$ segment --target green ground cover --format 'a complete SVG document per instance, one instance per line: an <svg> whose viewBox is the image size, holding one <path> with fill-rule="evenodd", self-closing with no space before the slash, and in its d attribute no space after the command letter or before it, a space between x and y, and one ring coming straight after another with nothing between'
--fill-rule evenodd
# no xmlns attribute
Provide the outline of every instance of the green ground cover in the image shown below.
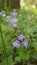
<svg viewBox="0 0 37 65"><path fill-rule="evenodd" d="M21 62L22 59L24 61L24 60L27 61L29 60L32 59L32 60L37 60L37 10L35 10L33 9L33 10L31 9L26 10L26 9L21 9L21 10L17 11L17 13L18 15L16 17L18 19L18 22L17 22L17 27L15 28L11 25L11 23L10 23L10 19L7 20L7 18L6 17L3 17L0 15L0 65L12 65L17 62L16 61ZM17 37L21 32L26 38L28 42L29 47L27 49L23 47L22 44L20 48L16 49L16 53L13 51L13 46L12 46L12 43L17 39ZM13 18L10 14L10 12L6 12L6 15L10 15ZM30 65L28 62L27 65ZM13 56L14 56L14 60L13 60ZM20 65L24 65L24 64L20 64ZM3 39L2 39L2 36L3 36ZM5 41L3 42L3 40ZM33 65L32 63L31 65ZM4 45L6 45L4 46ZM19 54L17 55L17 54ZM26 64L25 64L26 65ZM37 65L37 64L36 65Z"/></svg>

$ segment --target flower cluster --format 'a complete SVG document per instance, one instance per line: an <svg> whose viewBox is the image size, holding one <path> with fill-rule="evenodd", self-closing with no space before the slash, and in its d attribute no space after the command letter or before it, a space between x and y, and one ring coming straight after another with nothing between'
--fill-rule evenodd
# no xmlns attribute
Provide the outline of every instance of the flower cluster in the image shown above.
<svg viewBox="0 0 37 65"><path fill-rule="evenodd" d="M22 34L18 36L18 40L16 40L16 41L12 43L13 47L19 48L20 46L20 42L22 42L23 46L26 48L28 48L28 43L25 37L26 36L23 36Z"/></svg>
<svg viewBox="0 0 37 65"><path fill-rule="evenodd" d="M16 22L17 24L17 18L16 17L12 19L10 20L12 21L10 21L14 28L15 27L17 26Z"/></svg>
<svg viewBox="0 0 37 65"><path fill-rule="evenodd" d="M10 21L14 28L17 27L17 24L16 24L18 20L17 21L16 15L17 17L17 13L15 12L10 13L12 14L13 18L10 20L12 21Z"/></svg>
<svg viewBox="0 0 37 65"><path fill-rule="evenodd" d="M17 13L16 12L12 12L10 13L12 14L7 16L5 11L1 11L3 12L0 12L0 14L2 17L6 17L7 21L11 21L10 22L14 28L17 27L17 24L16 24L18 20L17 17L16 19ZM11 17L11 15L12 15L12 16Z"/></svg>

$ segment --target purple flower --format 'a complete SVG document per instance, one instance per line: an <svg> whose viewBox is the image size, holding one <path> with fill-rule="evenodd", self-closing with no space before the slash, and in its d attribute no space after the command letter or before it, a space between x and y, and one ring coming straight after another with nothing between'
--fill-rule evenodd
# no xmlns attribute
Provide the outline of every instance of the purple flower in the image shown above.
<svg viewBox="0 0 37 65"><path fill-rule="evenodd" d="M16 21L17 23L17 18L16 17L12 19L11 19L10 23L14 26L12 27L17 27Z"/></svg>
<svg viewBox="0 0 37 65"><path fill-rule="evenodd" d="M17 48L21 47L20 46L19 42L20 43L17 39L16 41L12 43L13 46Z"/></svg>
<svg viewBox="0 0 37 65"><path fill-rule="evenodd" d="M18 35L18 40L21 41L26 38L22 35L20 35L19 37Z"/></svg>
<svg viewBox="0 0 37 65"><path fill-rule="evenodd" d="M11 23L16 23L17 21L16 17L15 19L14 17L11 21Z"/></svg>
<svg viewBox="0 0 37 65"><path fill-rule="evenodd" d="M26 49L28 47L28 43L27 40L24 40L23 45Z"/></svg>
<svg viewBox="0 0 37 65"><path fill-rule="evenodd" d="M16 12L12 12L12 13L13 16L17 16L17 13Z"/></svg>

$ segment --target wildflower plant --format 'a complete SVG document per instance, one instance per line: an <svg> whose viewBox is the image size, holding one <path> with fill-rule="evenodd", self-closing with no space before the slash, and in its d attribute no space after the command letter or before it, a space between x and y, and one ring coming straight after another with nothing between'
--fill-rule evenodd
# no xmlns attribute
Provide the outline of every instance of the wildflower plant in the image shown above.
<svg viewBox="0 0 37 65"><path fill-rule="evenodd" d="M37 59L37 23L36 20L37 20L36 15L32 13L32 14L29 12L25 10L21 10L21 11L19 11L17 14L16 12L12 12L11 15L8 16L7 15L5 17L2 17L2 15L0 11L0 54L1 56L0 57L2 58L0 60L3 60L1 61L2 62L2 65L3 65L3 63L4 63L4 65L5 65L5 62L7 65L14 65L16 62L20 62L25 60L25 61L29 61L30 59ZM32 17L32 15L35 15ZM24 64L21 64L24 65ZM20 13L18 14L18 13ZM9 20L7 21L7 20ZM6 13L5 14L6 14ZM20 14L21 14L21 15ZM17 15L18 15L18 16ZM20 16L19 16L20 15ZM30 17L30 18L29 17ZM2 54L1 54L2 53ZM4 60L5 60L5 61ZM4 62L3 61L4 61ZM6 62L7 62L7 63Z"/></svg>

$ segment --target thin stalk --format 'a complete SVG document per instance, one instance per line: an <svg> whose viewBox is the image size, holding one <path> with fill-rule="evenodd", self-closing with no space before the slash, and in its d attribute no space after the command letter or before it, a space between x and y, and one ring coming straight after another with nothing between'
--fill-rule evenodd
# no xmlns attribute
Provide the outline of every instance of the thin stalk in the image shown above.
<svg viewBox="0 0 37 65"><path fill-rule="evenodd" d="M7 4L6 6L7 1L5 0L5 9L7 8Z"/></svg>
<svg viewBox="0 0 37 65"><path fill-rule="evenodd" d="M7 55L6 50L5 44L2 31L1 24L0 22L0 29L1 37L3 44L4 51L5 55ZM8 65L8 57L7 59L7 65Z"/></svg>

